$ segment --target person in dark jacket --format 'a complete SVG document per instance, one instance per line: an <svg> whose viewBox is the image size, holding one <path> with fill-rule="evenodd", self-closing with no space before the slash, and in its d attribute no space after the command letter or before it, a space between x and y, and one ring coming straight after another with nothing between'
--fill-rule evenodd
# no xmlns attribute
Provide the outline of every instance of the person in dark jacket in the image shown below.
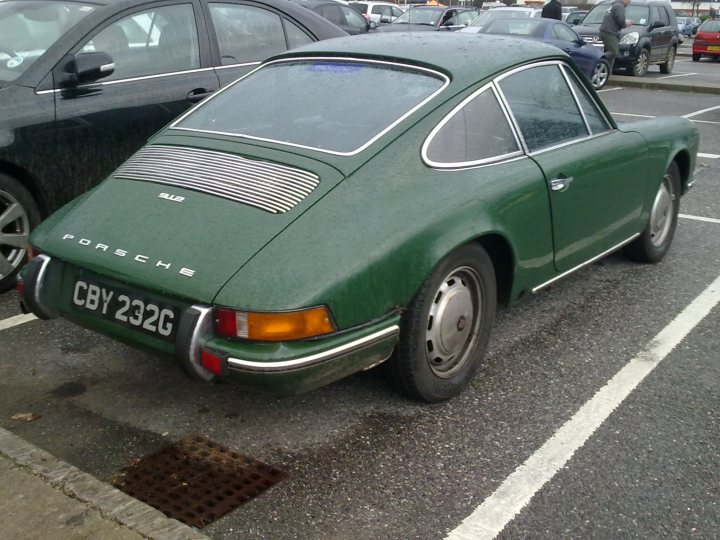
<svg viewBox="0 0 720 540"><path fill-rule="evenodd" d="M626 20L625 11L625 7L630 4L631 0L615 0L604 17L600 27L600 37L604 45L605 56L609 65L609 71L612 72L614 62L619 50L620 31L631 23Z"/></svg>
<svg viewBox="0 0 720 540"><path fill-rule="evenodd" d="M559 20L562 20L562 10L561 3L557 0L550 0L543 8L541 13L541 17Z"/></svg>

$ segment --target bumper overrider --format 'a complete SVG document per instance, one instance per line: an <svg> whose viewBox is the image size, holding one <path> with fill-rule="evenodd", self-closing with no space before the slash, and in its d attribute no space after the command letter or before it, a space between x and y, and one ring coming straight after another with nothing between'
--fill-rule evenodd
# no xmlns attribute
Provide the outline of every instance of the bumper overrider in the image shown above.
<svg viewBox="0 0 720 540"><path fill-rule="evenodd" d="M109 320L99 318L72 308L69 298L71 294L70 277L76 271L61 261L43 254L37 256L27 264L18 280L18 285L23 311L33 313L41 319L49 319L61 316L80 325L103 333L119 340L164 356L174 356L193 377L209 381L218 378L227 378L244 388L279 395L297 394L317 388L356 372L371 368L389 358L398 340L400 315L395 313L363 325L313 339L279 342L260 342L230 339L216 336L214 330L214 306L176 303L180 314L173 340L158 338Z"/></svg>

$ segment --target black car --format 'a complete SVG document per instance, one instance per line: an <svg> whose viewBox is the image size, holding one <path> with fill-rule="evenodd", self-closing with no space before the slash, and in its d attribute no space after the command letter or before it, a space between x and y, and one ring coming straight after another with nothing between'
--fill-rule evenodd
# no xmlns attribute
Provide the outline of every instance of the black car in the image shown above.
<svg viewBox="0 0 720 540"><path fill-rule="evenodd" d="M354 35L365 33L372 29L376 29L376 23L367 21L357 10L348 5L342 4L333 0L296 0L300 4L311 10L337 26L349 34Z"/></svg>
<svg viewBox="0 0 720 540"><path fill-rule="evenodd" d="M413 6L390 23L379 27L377 32L398 32L444 30L457 30L465 27L479 15L478 10L453 6L449 7L443 6Z"/></svg>
<svg viewBox="0 0 720 540"><path fill-rule="evenodd" d="M633 75L641 77L645 76L651 64L659 64L661 73L672 73L678 45L681 41L674 13L669 3L665 0L636 0L626 7L626 18L633 24L621 31L619 52L614 64L614 68L623 68ZM581 25L573 28L586 42L603 48L599 35L599 29L606 12L610 9L611 3L606 1L594 6L583 20Z"/></svg>
<svg viewBox="0 0 720 540"><path fill-rule="evenodd" d="M588 12L587 10L573 10L568 13L564 21L569 25L575 26L576 25L581 24L584 18Z"/></svg>
<svg viewBox="0 0 720 540"><path fill-rule="evenodd" d="M25 247L30 229L53 210L98 183L141 146L155 132L186 109L220 87L247 73L268 56L315 41L347 34L315 13L286 0L167 0L1 0L0 5L0 290L10 287L25 258Z"/></svg>

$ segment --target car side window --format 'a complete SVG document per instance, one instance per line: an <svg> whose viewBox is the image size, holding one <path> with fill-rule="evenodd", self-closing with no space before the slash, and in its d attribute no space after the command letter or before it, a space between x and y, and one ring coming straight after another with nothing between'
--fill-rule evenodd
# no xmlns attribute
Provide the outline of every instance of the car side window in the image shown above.
<svg viewBox="0 0 720 540"><path fill-rule="evenodd" d="M212 21L216 32L222 65L230 65L260 61L272 55L287 50L287 46L281 18L277 14L262 8L248 5L215 3L209 4Z"/></svg>
<svg viewBox="0 0 720 540"><path fill-rule="evenodd" d="M663 6L659 8L660 15L660 19L663 23L664 26L670 26L670 17L668 13L666 8Z"/></svg>
<svg viewBox="0 0 720 540"><path fill-rule="evenodd" d="M565 69L574 92L577 97L591 131L595 135L610 130L611 128L595 101L591 98L586 89L578 80L576 76L570 69Z"/></svg>
<svg viewBox="0 0 720 540"><path fill-rule="evenodd" d="M395 18L401 15L403 12L402 10L398 8L393 6L391 9L392 17Z"/></svg>
<svg viewBox="0 0 720 540"><path fill-rule="evenodd" d="M650 11L650 20L651 24L657 21L661 20L658 8L657 6L651 6Z"/></svg>
<svg viewBox="0 0 720 540"><path fill-rule="evenodd" d="M574 31L567 27L561 24L554 24L553 27L553 35L556 39L573 42L578 40L578 36Z"/></svg>
<svg viewBox="0 0 720 540"><path fill-rule="evenodd" d="M359 14L353 9L343 5L340 6L348 26L349 25L357 28L364 29L367 27L367 23L364 17Z"/></svg>
<svg viewBox="0 0 720 540"><path fill-rule="evenodd" d="M523 70L502 79L499 84L530 152L560 144L576 139L589 136L584 120L558 65L544 65Z"/></svg>
<svg viewBox="0 0 720 540"><path fill-rule="evenodd" d="M295 24L286 19L283 19L287 38L287 43L288 49L293 49L313 42L312 38Z"/></svg>
<svg viewBox="0 0 720 540"><path fill-rule="evenodd" d="M118 20L105 27L82 46L81 52L99 51L108 53L112 58L115 65L115 72L102 80L107 81L196 69L200 67L198 38L193 8L190 4L161 7L136 13Z"/></svg>
<svg viewBox="0 0 720 540"><path fill-rule="evenodd" d="M518 153L520 148L506 117L492 88L487 88L449 116L430 137L425 154L428 160L438 165L458 166L468 165Z"/></svg>

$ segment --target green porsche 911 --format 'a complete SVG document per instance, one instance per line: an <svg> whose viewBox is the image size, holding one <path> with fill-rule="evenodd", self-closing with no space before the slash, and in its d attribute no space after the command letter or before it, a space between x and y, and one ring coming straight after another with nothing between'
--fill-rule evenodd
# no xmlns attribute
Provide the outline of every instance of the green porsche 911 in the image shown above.
<svg viewBox="0 0 720 540"><path fill-rule="evenodd" d="M32 258L18 284L24 306L43 319L60 316L128 343L179 359L190 374L204 380L229 377L245 388L279 394L300 393L387 361L388 376L403 393L431 403L453 397L467 385L483 360L498 303L510 304L621 248L635 261L658 262L668 250L676 227L680 196L692 185L699 135L693 124L682 118L658 118L617 125L570 58L555 47L499 35L381 34L324 41L274 57L167 126L101 184L51 216L31 235Z"/></svg>

